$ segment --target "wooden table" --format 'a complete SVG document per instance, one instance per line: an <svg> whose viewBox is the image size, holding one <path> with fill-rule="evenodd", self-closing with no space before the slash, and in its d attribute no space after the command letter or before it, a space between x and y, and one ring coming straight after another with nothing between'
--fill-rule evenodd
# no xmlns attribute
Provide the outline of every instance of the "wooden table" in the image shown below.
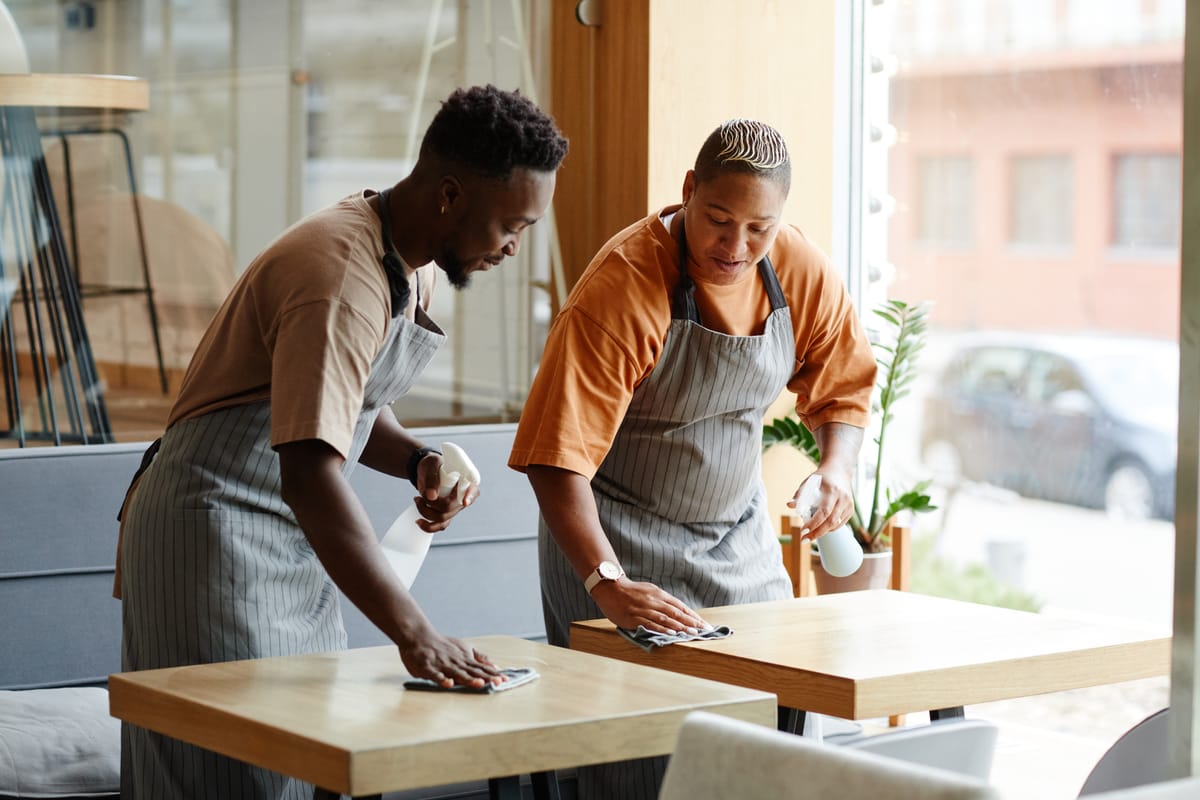
<svg viewBox="0 0 1200 800"><path fill-rule="evenodd" d="M126 673L109 677L110 713L127 722L345 794L360 795L537 772L671 752L682 719L696 709L774 726L777 706L771 694L662 672L511 637L482 637L469 640L502 667L534 667L542 676L530 685L491 695L455 694L405 690L402 685L407 676L393 646Z"/></svg>
<svg viewBox="0 0 1200 800"><path fill-rule="evenodd" d="M22 447L30 440L89 443L113 440L101 385L83 317L77 276L70 263L42 146L35 110L71 114L85 111L127 112L147 109L149 98L147 81L126 76L61 74L0 74L0 214L0 374L4 379L5 410L0 435L15 438ZM31 373L37 413L25 413L20 378L26 369ZM18 360L17 319L25 322L28 366Z"/></svg>
<svg viewBox="0 0 1200 800"><path fill-rule="evenodd" d="M965 705L1157 676L1169 673L1171 638L1113 625L1065 619L897 591L881 590L827 595L703 610L703 617L715 625L730 625L735 634L723 640L676 644L647 653L622 639L608 620L582 621L571 626L571 648L629 662L777 693L780 706L851 719L868 719L928 710L934 719L961 716Z"/></svg>

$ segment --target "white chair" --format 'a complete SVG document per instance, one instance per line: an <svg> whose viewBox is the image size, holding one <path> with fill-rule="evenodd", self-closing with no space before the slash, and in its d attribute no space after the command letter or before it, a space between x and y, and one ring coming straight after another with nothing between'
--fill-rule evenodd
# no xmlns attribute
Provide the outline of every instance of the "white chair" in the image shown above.
<svg viewBox="0 0 1200 800"><path fill-rule="evenodd" d="M871 735L866 735L836 741L837 745L963 774L985 781L989 780L996 747L998 728L992 722L976 719L953 719Z"/></svg>
<svg viewBox="0 0 1200 800"><path fill-rule="evenodd" d="M844 800L998 800L998 791L984 783L950 772L825 743L705 712L694 712L685 719L659 795L659 800L711 800L730 798L741 800L773 800L784 797L800 800L835 798Z"/></svg>
<svg viewBox="0 0 1200 800"><path fill-rule="evenodd" d="M1121 789L1091 795L1092 800L1194 800L1200 796L1200 777L1192 777Z"/></svg>
<svg viewBox="0 0 1200 800"><path fill-rule="evenodd" d="M1169 777L1168 760L1168 709L1163 709L1146 718L1120 737L1098 762L1089 775L1080 791L1081 797L1119 789L1138 787L1163 781Z"/></svg>

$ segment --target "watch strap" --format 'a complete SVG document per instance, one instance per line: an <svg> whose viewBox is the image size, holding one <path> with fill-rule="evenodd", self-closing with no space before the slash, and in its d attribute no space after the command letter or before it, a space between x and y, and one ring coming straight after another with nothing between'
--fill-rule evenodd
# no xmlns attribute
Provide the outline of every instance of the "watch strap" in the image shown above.
<svg viewBox="0 0 1200 800"><path fill-rule="evenodd" d="M407 463L407 470L409 479L413 486L418 488L418 468L421 461L428 455L432 453L442 455L441 451L431 447L420 447L413 451Z"/></svg>
<svg viewBox="0 0 1200 800"><path fill-rule="evenodd" d="M604 564L612 564L612 562L602 562L602 564L597 566L587 577L584 582L585 591L590 594L595 587L601 582L605 580L615 580L625 576L624 570L617 566L618 575L613 578L606 578L601 571L601 566Z"/></svg>

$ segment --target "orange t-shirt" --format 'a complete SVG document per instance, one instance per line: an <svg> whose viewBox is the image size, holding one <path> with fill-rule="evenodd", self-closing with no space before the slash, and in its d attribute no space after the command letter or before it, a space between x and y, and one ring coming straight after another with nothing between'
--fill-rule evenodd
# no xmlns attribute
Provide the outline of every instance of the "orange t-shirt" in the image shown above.
<svg viewBox="0 0 1200 800"><path fill-rule="evenodd" d="M372 362L386 338L391 326L389 284L381 263L383 253L379 218L366 200L371 193L361 191L307 217L286 230L255 259L239 279L210 324L192 358L167 424L229 407L270 399L272 446L313 438L327 442L344 456L348 454ZM432 288L432 268L417 269L422 302L427 304ZM416 292L411 292L406 317L413 318Z"/></svg>
<svg viewBox="0 0 1200 800"><path fill-rule="evenodd" d="M522 472L530 463L564 468L591 478L607 454L637 386L650 374L661 354L670 322L672 296L679 279L678 247L657 212L615 235L595 256L551 326L540 366L525 404L508 465ZM784 225L769 253L790 310L795 341L795 360L788 388L797 394L797 413L811 429L832 421L866 427L877 365L865 329L841 280L824 255L797 227ZM737 336L761 334L771 305L756 268L734 284L718 285L696 280L695 298L706 328Z"/></svg>

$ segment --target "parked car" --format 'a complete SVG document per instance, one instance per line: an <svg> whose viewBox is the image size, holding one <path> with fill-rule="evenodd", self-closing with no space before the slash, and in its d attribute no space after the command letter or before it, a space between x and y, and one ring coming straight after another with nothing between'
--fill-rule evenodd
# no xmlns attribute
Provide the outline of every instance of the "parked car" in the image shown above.
<svg viewBox="0 0 1200 800"><path fill-rule="evenodd" d="M961 478L1002 486L1025 496L1102 509L1122 519L1173 518L1177 439L1179 354L1176 342L1105 335L1029 335L1014 333L972 334L955 342L953 351L926 397L920 447L926 465L942 480Z"/></svg>

